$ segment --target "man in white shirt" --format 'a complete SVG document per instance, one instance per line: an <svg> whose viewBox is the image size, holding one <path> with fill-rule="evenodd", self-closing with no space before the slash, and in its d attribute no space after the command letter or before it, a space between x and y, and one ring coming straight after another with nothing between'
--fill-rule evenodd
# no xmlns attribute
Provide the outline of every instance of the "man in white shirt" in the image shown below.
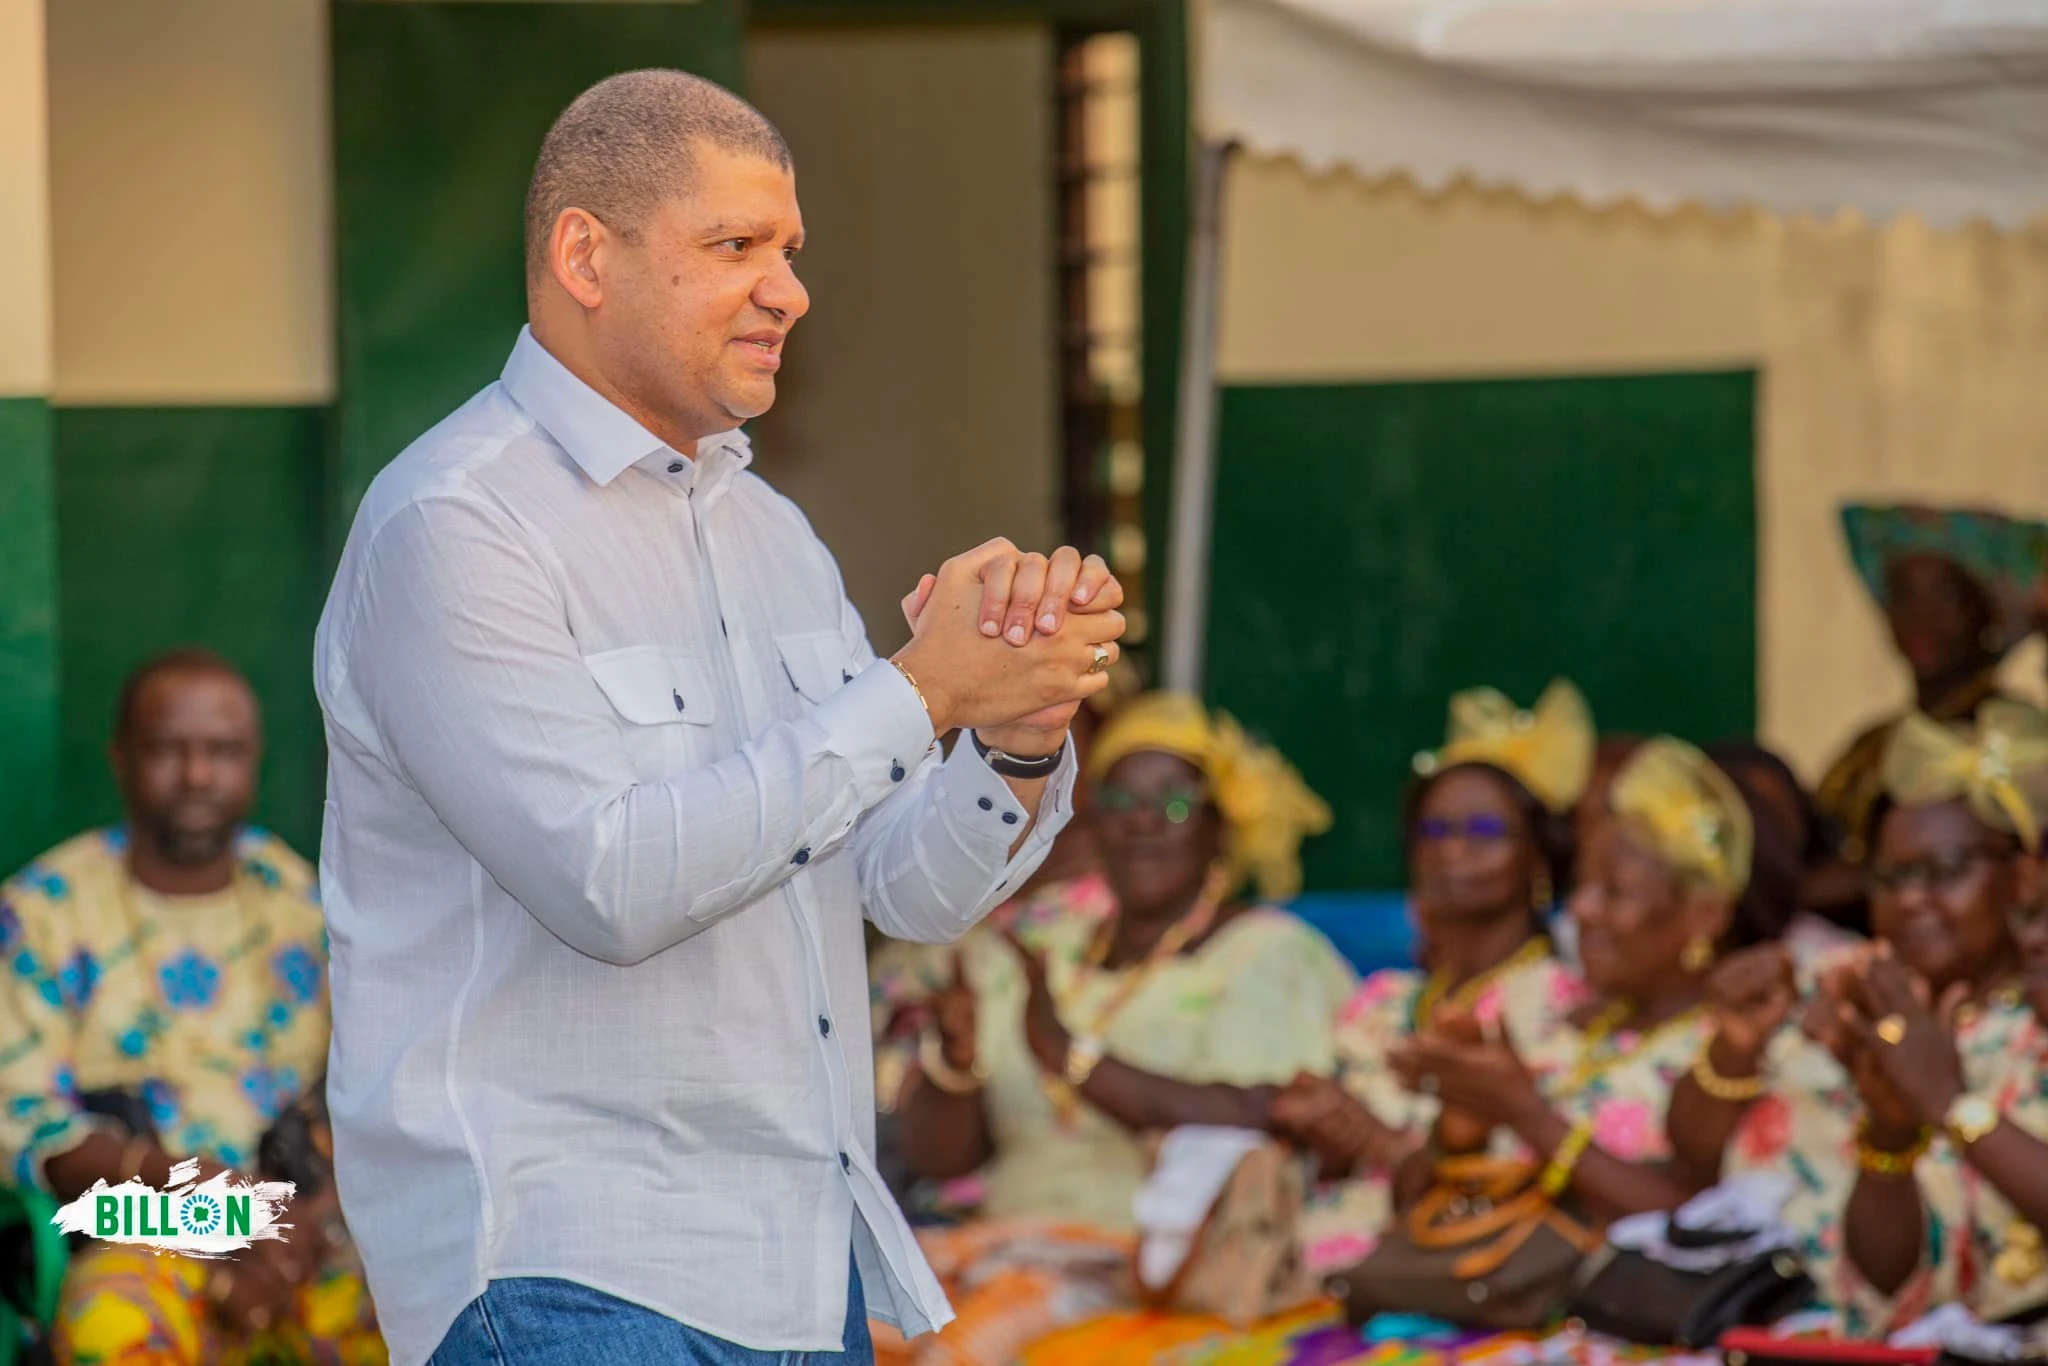
<svg viewBox="0 0 2048 1366"><path fill-rule="evenodd" d="M913 1333L942 1326L951 1311L873 1166L873 1100L862 913L897 938L956 938L1028 876L1068 816L1073 776L1065 724L1116 656L1121 590L1097 558L1027 556L998 541L950 561L911 594L915 637L892 661L875 660L831 558L796 508L751 474L741 423L771 406L783 339L809 302L791 267L803 235L786 146L759 112L714 85L673 71L615 76L577 99L545 140L527 204L529 318L500 379L416 442L377 478L361 506L318 632L315 668L331 756L321 875L332 941L331 1103L339 1190L397 1364L866 1361L868 1311ZM942 760L935 738L957 727L970 733Z"/></svg>

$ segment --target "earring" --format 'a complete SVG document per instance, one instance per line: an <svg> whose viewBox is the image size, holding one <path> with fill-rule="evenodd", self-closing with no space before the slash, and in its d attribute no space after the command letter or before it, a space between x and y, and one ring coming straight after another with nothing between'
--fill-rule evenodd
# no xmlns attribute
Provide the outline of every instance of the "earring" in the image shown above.
<svg viewBox="0 0 2048 1366"><path fill-rule="evenodd" d="M1712 942L1706 936L1695 936L1685 945L1680 958L1680 967L1689 974L1701 974L1713 965L1716 956Z"/></svg>
<svg viewBox="0 0 2048 1366"><path fill-rule="evenodd" d="M1530 884L1532 909L1540 914L1547 912L1554 905L1554 889L1548 873L1538 868L1532 875Z"/></svg>

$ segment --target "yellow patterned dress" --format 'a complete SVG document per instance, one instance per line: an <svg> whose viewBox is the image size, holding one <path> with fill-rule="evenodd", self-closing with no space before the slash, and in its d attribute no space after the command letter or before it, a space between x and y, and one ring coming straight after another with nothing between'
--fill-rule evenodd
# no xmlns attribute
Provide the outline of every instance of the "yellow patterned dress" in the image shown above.
<svg viewBox="0 0 2048 1366"><path fill-rule="evenodd" d="M996 1154L986 1169L985 1217L958 1228L924 1231L919 1240L948 1289L959 1318L941 1334L908 1343L882 1325L875 1330L880 1359L961 1366L1000 1366L1047 1332L1117 1306L1127 1286L1134 1227L1132 1202L1149 1169L1145 1141L1085 1103L1069 1117L1056 1106L1025 1043L1022 1020L1028 989L1014 952L998 937L976 935L963 942L968 979L978 995L978 1054L986 1069L985 1101ZM1157 1075L1194 1083L1281 1084L1303 1071L1328 1072L1332 1065L1332 1024L1357 979L1321 934L1285 911L1256 908L1240 913L1190 954L1167 960L1149 973L1116 1013L1103 1036L1111 1057ZM1045 950L1049 981L1065 1019L1089 1020L1123 991L1132 972L1091 969L1086 958L1104 918L1091 907L1038 924L1034 938Z"/></svg>
<svg viewBox="0 0 2048 1366"><path fill-rule="evenodd" d="M111 830L76 836L19 872L0 896L0 1157L10 1180L46 1187L42 1165L104 1123L84 1108L87 1094L115 1089L143 1102L165 1149L250 1169L265 1131L299 1093L323 1076L329 1031L325 933L312 870L280 840L252 830L239 838L240 866L229 889L205 896L164 897L141 886L128 874L124 832ZM216 1324L203 1298L206 1264L135 1247L87 1245L70 1263L54 1335L59 1360L79 1365L244 1362L372 1363L386 1360L359 1270L339 1258L302 1292L299 1312L258 1342L236 1341Z"/></svg>

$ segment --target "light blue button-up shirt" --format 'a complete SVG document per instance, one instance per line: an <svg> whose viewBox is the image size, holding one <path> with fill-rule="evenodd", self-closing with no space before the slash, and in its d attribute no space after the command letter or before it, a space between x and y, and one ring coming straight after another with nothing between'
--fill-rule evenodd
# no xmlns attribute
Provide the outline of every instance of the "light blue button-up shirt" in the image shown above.
<svg viewBox="0 0 2048 1366"><path fill-rule="evenodd" d="M685 459L521 335L501 379L412 445L377 478L361 506L317 634L315 675L331 753L321 875L332 941L334 1029L329 1087L340 1194L396 1364L422 1363L490 1278L567 1277L757 1350L837 1350L852 1243L872 1312L912 1333L943 1325L951 1311L875 1170L863 913L889 935L935 943L958 937L1034 869L1070 811L1071 755L1048 788L1029 839L1009 856L1030 815L968 744L939 759L925 711L899 671L875 659L831 557L795 507L747 470L750 448L738 432L708 439Z"/></svg>

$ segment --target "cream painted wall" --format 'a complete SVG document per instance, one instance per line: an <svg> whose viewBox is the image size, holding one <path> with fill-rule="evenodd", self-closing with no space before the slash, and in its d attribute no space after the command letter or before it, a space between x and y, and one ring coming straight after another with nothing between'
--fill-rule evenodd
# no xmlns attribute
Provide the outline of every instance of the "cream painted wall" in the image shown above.
<svg viewBox="0 0 2048 1366"><path fill-rule="evenodd" d="M791 141L809 238L799 269L812 295L812 312L794 331L777 407L756 424L757 468L801 505L837 556L878 649L890 648L906 635L897 604L923 571L997 533L1027 545L1046 545L1056 529L1057 429L1052 184L1051 48L1043 30L1021 27L964 27L758 31L750 40L749 93Z"/></svg>
<svg viewBox="0 0 2048 1366"><path fill-rule="evenodd" d="M320 0L59 0L49 6L56 396L71 404L305 403L331 399L334 382L326 5Z"/></svg>
<svg viewBox="0 0 2048 1366"><path fill-rule="evenodd" d="M1511 194L1459 189L1433 199L1402 183L1369 185L1345 173L1313 178L1286 160L1241 159L1232 166L1225 207L1218 374L1224 383L1347 381L1758 366L1764 373L1759 413L1760 733L1813 779L1860 726L1904 703L1909 684L1842 549L1834 509L1848 498L1910 498L2048 512L2048 228L2010 237L1979 230L1937 235L1909 221L1879 232L1858 224L1789 226L1759 215L1717 218L1695 210L1660 218L1632 208L1595 212L1565 201L1536 204ZM2043 651L2035 641L2007 664L2008 686L2032 696L2043 694Z"/></svg>
<svg viewBox="0 0 2048 1366"><path fill-rule="evenodd" d="M1433 199L1402 183L1371 185L1345 173L1313 178L1289 161L1240 157L1230 167L1225 198L1218 370L1223 383L1700 368L1750 364L1760 352L1771 254L1754 218L1717 219L1696 211L1663 220L1630 208L1595 214L1570 204L1534 205L1511 194L1460 190Z"/></svg>
<svg viewBox="0 0 2048 1366"><path fill-rule="evenodd" d="M46 396L51 389L52 369L48 151L45 72L44 0L0 0L0 260L9 263L0 273L0 397Z"/></svg>

